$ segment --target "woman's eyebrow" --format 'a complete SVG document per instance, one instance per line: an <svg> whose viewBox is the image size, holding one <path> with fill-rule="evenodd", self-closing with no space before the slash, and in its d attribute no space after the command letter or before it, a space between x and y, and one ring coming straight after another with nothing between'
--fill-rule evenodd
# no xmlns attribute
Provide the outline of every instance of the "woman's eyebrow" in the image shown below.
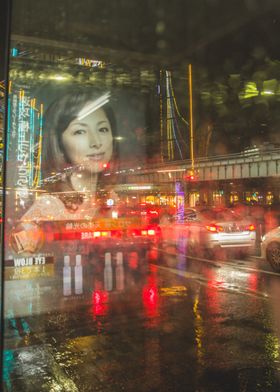
<svg viewBox="0 0 280 392"><path fill-rule="evenodd" d="M73 121L73 125L88 126L88 124L86 123L81 122L77 121ZM98 124L96 125L100 125L106 123L104 124L108 124L110 122L106 120L102 120L96 123Z"/></svg>
<svg viewBox="0 0 280 392"><path fill-rule="evenodd" d="M102 120L98 122L97 125L100 125L104 123L107 124L110 122L106 120Z"/></svg>
<svg viewBox="0 0 280 392"><path fill-rule="evenodd" d="M88 126L86 125L88 124L77 121L73 121L72 125L77 125L84 126Z"/></svg>

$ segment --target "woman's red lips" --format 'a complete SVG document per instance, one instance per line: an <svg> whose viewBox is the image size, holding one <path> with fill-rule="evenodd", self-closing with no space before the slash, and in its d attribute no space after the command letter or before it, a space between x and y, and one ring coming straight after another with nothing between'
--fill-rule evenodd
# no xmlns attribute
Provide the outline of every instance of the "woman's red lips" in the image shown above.
<svg viewBox="0 0 280 392"><path fill-rule="evenodd" d="M87 158L95 160L100 160L104 157L104 153L100 153L96 154L89 154L88 153Z"/></svg>

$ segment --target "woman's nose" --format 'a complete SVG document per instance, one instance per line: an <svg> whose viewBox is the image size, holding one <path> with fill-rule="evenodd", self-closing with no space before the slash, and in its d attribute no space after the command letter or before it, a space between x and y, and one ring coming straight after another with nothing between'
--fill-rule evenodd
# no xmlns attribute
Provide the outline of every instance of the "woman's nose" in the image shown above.
<svg viewBox="0 0 280 392"><path fill-rule="evenodd" d="M101 139L97 132L93 131L91 133L90 131L89 138L89 144L91 148L97 148L99 149L101 147L102 143Z"/></svg>

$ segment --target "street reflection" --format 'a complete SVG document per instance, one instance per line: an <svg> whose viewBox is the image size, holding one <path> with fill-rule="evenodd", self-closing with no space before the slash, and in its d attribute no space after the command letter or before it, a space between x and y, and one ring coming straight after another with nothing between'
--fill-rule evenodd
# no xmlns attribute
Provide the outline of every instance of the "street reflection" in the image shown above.
<svg viewBox="0 0 280 392"><path fill-rule="evenodd" d="M160 317L159 308L159 295L158 290L157 273L157 269L154 267L150 268L150 273L147 278L147 282L144 286L142 290L142 295L143 303L145 311L145 315L148 321L144 324L149 328L157 326L159 322L159 315Z"/></svg>
<svg viewBox="0 0 280 392"><path fill-rule="evenodd" d="M117 252L116 259L116 264L117 262L116 269L116 288L119 292L120 291L124 290L125 286L124 275L123 256L123 253L121 252Z"/></svg>
<svg viewBox="0 0 280 392"><path fill-rule="evenodd" d="M71 295L72 291L72 283L71 285L72 280L71 273L70 260L69 256L64 256L63 278L63 293L66 297L67 296Z"/></svg>
<svg viewBox="0 0 280 392"><path fill-rule="evenodd" d="M272 376L274 384L278 378L279 358L280 316L278 301L280 289L280 281L278 276L257 272L256 265L248 266L234 264L233 259L226 262L188 257L183 239L179 250L173 247L165 248L164 252L154 249L144 253L140 250L118 250L96 254L68 252L54 259L52 276L29 279L12 279L10 289L21 286L20 295L9 299L6 317L6 385L13 385L14 381L23 371L22 363L14 355L15 346L21 347L21 359L35 343L42 351L46 344L55 351L54 357L72 374L78 385L90 389L85 370L98 353L106 363L102 369L102 385L109 385L112 379L125 379L123 364L129 362L127 370L142 382L143 390L160 389L165 385L174 385L175 379L183 385L198 385L206 390L222 390L224 382L215 376L218 371L224 371L226 378L233 377L234 381L230 392L242 391L242 383L255 386L255 374L241 370L231 375L231 369L260 368L258 382L262 389ZM51 373L51 360L45 367ZM239 356L243 345L247 349ZM35 317L40 314L41 322ZM271 369L270 376L267 369Z"/></svg>
<svg viewBox="0 0 280 392"><path fill-rule="evenodd" d="M134 269L133 270L137 269L139 260L139 256L138 253L134 251L135 252L130 252L128 257L128 261L130 269Z"/></svg>
<svg viewBox="0 0 280 392"><path fill-rule="evenodd" d="M94 319L96 319L97 316L106 316L108 312L108 295L107 291L103 290L94 290L92 296L92 307Z"/></svg>
<svg viewBox="0 0 280 392"><path fill-rule="evenodd" d="M110 291L112 291L113 287L113 273L112 268L111 253L107 252L106 254L105 252L105 258L104 277L104 286L105 290Z"/></svg>

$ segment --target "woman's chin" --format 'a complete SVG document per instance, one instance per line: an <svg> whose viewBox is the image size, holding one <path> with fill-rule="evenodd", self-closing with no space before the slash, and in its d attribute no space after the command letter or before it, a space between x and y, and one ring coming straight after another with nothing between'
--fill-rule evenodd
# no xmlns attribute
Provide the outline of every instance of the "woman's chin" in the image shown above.
<svg viewBox="0 0 280 392"><path fill-rule="evenodd" d="M93 175L96 174L96 175L99 174L104 171L103 163L102 165L98 164L92 164L84 166L84 171L89 173Z"/></svg>
<svg viewBox="0 0 280 392"><path fill-rule="evenodd" d="M91 162L88 161L80 163L77 165L79 168L77 171L77 175L78 177L82 175L82 173L87 173L92 175L97 174L95 175L99 174L105 170L107 166L108 162L103 160L101 161L96 161L98 162L90 161Z"/></svg>

